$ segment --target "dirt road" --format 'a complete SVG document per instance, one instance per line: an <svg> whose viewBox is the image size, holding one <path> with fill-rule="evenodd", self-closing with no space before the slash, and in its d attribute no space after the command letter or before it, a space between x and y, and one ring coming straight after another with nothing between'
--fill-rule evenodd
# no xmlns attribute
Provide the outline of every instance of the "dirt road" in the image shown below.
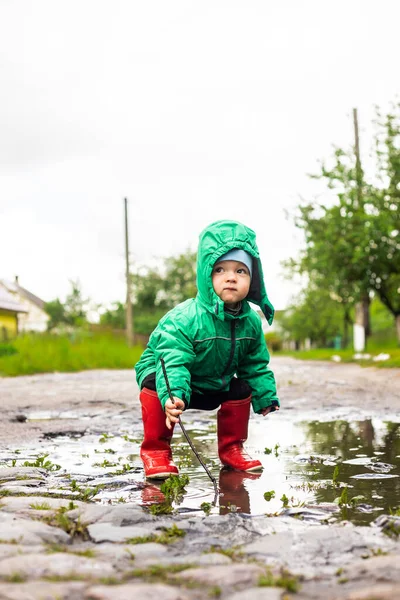
<svg viewBox="0 0 400 600"><path fill-rule="evenodd" d="M57 421L57 431L79 431L90 422L97 421L100 428L113 414L125 415L127 422L140 421L140 411L138 399L138 390L133 370L99 370L76 373L59 373L11 378L0 378L0 404L2 411L0 427L0 438L2 443L19 442L38 438L44 433L53 431ZM400 369L363 368L357 365L310 361L299 361L286 357L273 357L271 364L276 376L283 411L287 410L323 415L325 411L345 411L347 416L363 413L363 415L377 413L389 416L400 412Z"/></svg>

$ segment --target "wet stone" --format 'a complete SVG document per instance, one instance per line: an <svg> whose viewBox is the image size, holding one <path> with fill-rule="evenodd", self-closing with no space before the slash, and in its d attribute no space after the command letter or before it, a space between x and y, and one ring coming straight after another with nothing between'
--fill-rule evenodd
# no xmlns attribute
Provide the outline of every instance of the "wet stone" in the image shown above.
<svg viewBox="0 0 400 600"><path fill-rule="evenodd" d="M343 569L343 577L353 581L354 580L362 580L365 584L365 580L370 579L371 581L390 582L400 582L400 571L399 567L400 563L400 554L393 555L379 556L372 557L367 560L354 561Z"/></svg>
<svg viewBox="0 0 400 600"><path fill-rule="evenodd" d="M60 600L82 600L84 596L84 591L87 584L80 582L53 583L49 582L34 581L29 583L11 584L0 583L0 596L1 600L51 600L55 599Z"/></svg>
<svg viewBox="0 0 400 600"><path fill-rule="evenodd" d="M366 587L341 595L336 596L334 600L395 600L400 598L400 584L377 584Z"/></svg>
<svg viewBox="0 0 400 600"><path fill-rule="evenodd" d="M62 553L54 554L34 554L11 557L0 561L0 577L4 578L18 575L23 578L64 577L70 577L72 579L77 576L89 578L98 578L110 576L114 574L114 569L109 563L72 554Z"/></svg>
<svg viewBox="0 0 400 600"><path fill-rule="evenodd" d="M19 543L15 543L11 544L2 542L0 545L0 561L6 558L18 555L25 554L32 554L39 553L45 549L45 545L23 545Z"/></svg>
<svg viewBox="0 0 400 600"><path fill-rule="evenodd" d="M173 600L190 600L194 596L189 592L174 588L168 585L158 584L128 584L117 586L95 586L88 589L84 596L84 600L130 600L134 599L147 600Z"/></svg>
<svg viewBox="0 0 400 600"><path fill-rule="evenodd" d="M248 585L253 586L257 583L260 576L264 574L264 569L254 564L241 564L240 563L230 566L209 566L206 568L194 568L183 571L179 574L179 578L185 580L194 581L198 583L213 586L217 585L224 589L231 587Z"/></svg>
<svg viewBox="0 0 400 600"><path fill-rule="evenodd" d="M284 594L282 588L269 587L265 587L259 588L254 587L246 590L235 593L229 596L229 600L281 600Z"/></svg>
<svg viewBox="0 0 400 600"><path fill-rule="evenodd" d="M17 519L11 514L4 514L0 512L0 532L2 542L7 542L38 545L43 542L50 543L68 543L70 538L68 534L62 530L37 521L33 521L21 518Z"/></svg>
<svg viewBox="0 0 400 600"><path fill-rule="evenodd" d="M8 468L0 468L0 482L9 481L31 479L36 479L41 481L45 481L46 470L34 467L10 467Z"/></svg>
<svg viewBox="0 0 400 600"><path fill-rule="evenodd" d="M71 501L70 499L45 497L39 495L37 496L22 497L6 496L0 501L3 504L2 511L5 512L20 514L26 514L40 516L48 515L62 507L64 508L68 508ZM34 505L44 507L48 506L50 508L40 510L33 508ZM74 500L73 502L75 506L83 506L84 503Z"/></svg>
<svg viewBox="0 0 400 600"><path fill-rule="evenodd" d="M286 566L293 572L301 574L307 578L313 578L323 573L332 575L338 568L361 557L370 556L375 552L387 551L396 547L396 543L386 536L382 536L377 529L365 527L355 527L349 524L347 526L341 525L325 525L310 527L303 524L303 529L269 536L265 536L243 547L242 551L248 555L264 561L268 564L278 561ZM364 565L369 561L363 561Z"/></svg>
<svg viewBox="0 0 400 600"><path fill-rule="evenodd" d="M110 523L97 523L88 526L88 532L91 539L94 543L105 542L125 542L130 539L138 537L147 537L151 533L147 527L143 526L130 526L122 527L114 525Z"/></svg>

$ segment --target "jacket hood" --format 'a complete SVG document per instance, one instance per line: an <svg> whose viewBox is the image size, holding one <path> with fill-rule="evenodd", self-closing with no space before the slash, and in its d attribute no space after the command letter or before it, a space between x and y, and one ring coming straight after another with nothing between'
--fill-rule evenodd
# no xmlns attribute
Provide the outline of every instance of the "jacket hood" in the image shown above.
<svg viewBox="0 0 400 600"><path fill-rule="evenodd" d="M251 284L246 300L258 305L264 314L269 324L273 322L274 309L268 298L265 287L262 268L257 245L255 231L238 222L221 220L213 223L201 232L200 236L197 259L197 277L198 299L208 310L221 319L225 318L223 301L216 294L212 285L212 270L215 263L218 259L229 251L235 248L243 249L253 257L253 268Z"/></svg>

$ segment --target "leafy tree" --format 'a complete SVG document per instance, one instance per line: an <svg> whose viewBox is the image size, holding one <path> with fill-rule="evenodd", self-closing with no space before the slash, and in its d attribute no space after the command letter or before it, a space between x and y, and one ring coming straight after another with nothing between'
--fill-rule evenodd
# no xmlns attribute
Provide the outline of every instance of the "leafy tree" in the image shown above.
<svg viewBox="0 0 400 600"><path fill-rule="evenodd" d="M312 286L329 290L331 296L343 305L343 322L348 323L350 319L350 310L354 303L364 299L368 300L373 289L395 317L400 340L400 250L399 238L400 222L399 218L400 176L400 137L399 106L396 112L378 120L375 146L378 174L368 182L351 153L336 149L332 166L328 167L323 162L320 174L315 177L323 180L335 196L334 204L321 201L305 203L299 206L295 224L305 233L305 246L298 260L285 264L289 270L306 274Z"/></svg>
<svg viewBox="0 0 400 600"><path fill-rule="evenodd" d="M83 326L86 322L86 316L88 308L88 300L83 298L80 283L79 281L70 280L71 290L67 296L64 305L58 298L45 304L45 311L50 315L50 319L48 323L48 330L51 330L61 325L67 326L78 327Z"/></svg>
<svg viewBox="0 0 400 600"><path fill-rule="evenodd" d="M126 311L124 305L120 302L114 302L112 308L107 310L100 315L100 324L103 325L112 327L116 329L124 329L126 326Z"/></svg>
<svg viewBox="0 0 400 600"><path fill-rule="evenodd" d="M343 317L342 313L343 309L339 303L333 300L328 290L316 287L310 287L302 292L300 297L296 303L279 316L279 324L286 331L290 333L291 338L298 342L308 338L314 344L324 347L337 335L341 335L343 331L342 327Z"/></svg>
<svg viewBox="0 0 400 600"><path fill-rule="evenodd" d="M50 331L60 324L65 324L67 320L65 312L65 307L58 298L54 300L45 303L45 311L50 317L46 328Z"/></svg>
<svg viewBox="0 0 400 600"><path fill-rule="evenodd" d="M89 300L82 297L81 285L79 280L70 280L71 290L67 297L64 305L66 318L69 325L76 326L81 326L85 324L87 320L86 318L89 304Z"/></svg>
<svg viewBox="0 0 400 600"><path fill-rule="evenodd" d="M157 268L151 267L141 267L132 276L132 287L134 328L136 333L149 334L155 327L160 319L166 312L177 304L196 295L196 270L196 253L189 250L181 255L164 258L161 266ZM119 328L125 328L126 320L125 306L117 301L113 307L101 315L99 323Z"/></svg>

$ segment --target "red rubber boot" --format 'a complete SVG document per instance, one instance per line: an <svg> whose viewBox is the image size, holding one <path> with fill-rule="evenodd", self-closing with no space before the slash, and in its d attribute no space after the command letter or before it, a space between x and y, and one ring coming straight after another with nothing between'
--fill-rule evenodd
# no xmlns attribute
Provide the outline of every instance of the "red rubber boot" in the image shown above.
<svg viewBox="0 0 400 600"><path fill-rule="evenodd" d="M140 451L140 455L144 465L145 474L147 478L162 479L166 479L172 474L179 474L178 467L173 463L170 445L173 432L174 426L169 430L166 425L166 416L162 408L160 401L156 392L143 387L139 397L142 408L142 417L144 429L144 437Z"/></svg>
<svg viewBox="0 0 400 600"><path fill-rule="evenodd" d="M250 472L263 469L260 460L253 460L245 451L242 444L247 440L248 432L248 424L250 412L251 395L247 398L242 400L237 400L227 401L222 404L217 414L218 430L218 450L220 459L223 464L237 470Z"/></svg>

